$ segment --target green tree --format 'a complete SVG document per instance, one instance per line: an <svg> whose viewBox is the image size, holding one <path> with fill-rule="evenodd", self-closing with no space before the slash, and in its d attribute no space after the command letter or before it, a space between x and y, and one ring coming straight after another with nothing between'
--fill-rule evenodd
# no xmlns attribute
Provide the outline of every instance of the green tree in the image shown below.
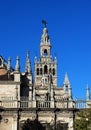
<svg viewBox="0 0 91 130"><path fill-rule="evenodd" d="M83 109L85 110L81 110L77 113L74 123L74 130L91 130L91 109Z"/></svg>
<svg viewBox="0 0 91 130"><path fill-rule="evenodd" d="M58 122L56 126L56 130L67 130L68 128L68 124L66 123L62 123Z"/></svg>

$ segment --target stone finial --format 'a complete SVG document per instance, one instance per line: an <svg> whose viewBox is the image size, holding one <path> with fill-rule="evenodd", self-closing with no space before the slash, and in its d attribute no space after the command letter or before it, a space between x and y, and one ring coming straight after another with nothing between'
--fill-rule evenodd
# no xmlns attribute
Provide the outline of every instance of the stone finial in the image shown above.
<svg viewBox="0 0 91 130"><path fill-rule="evenodd" d="M20 71L20 60L18 56L16 58L16 64L15 69L16 71Z"/></svg>
<svg viewBox="0 0 91 130"><path fill-rule="evenodd" d="M30 56L30 52L28 50L26 60L25 72L29 74L31 73L31 69Z"/></svg>
<svg viewBox="0 0 91 130"><path fill-rule="evenodd" d="M90 89L87 83L86 92L86 99L89 100L90 100Z"/></svg>
<svg viewBox="0 0 91 130"><path fill-rule="evenodd" d="M8 61L8 66L7 67L8 71L10 71L11 65L11 60L9 56Z"/></svg>

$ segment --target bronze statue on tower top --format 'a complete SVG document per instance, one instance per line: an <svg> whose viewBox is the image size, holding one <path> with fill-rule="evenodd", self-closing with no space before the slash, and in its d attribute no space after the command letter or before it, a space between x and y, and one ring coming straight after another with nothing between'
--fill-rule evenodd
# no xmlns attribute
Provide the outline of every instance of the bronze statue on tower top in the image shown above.
<svg viewBox="0 0 91 130"><path fill-rule="evenodd" d="M42 20L42 23L46 29L46 25L48 23L44 20Z"/></svg>

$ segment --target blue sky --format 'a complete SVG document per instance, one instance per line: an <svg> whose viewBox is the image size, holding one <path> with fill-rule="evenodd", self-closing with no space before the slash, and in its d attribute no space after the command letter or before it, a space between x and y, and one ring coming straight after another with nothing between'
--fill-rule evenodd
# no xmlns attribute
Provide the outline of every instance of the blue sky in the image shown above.
<svg viewBox="0 0 91 130"><path fill-rule="evenodd" d="M73 93L73 97L84 98L86 95L86 86L88 83L90 87L91 85L91 1L89 0L34 0L1 0L0 3L0 55L1 55L7 60L9 56L11 57L12 65L14 68L15 66L15 61L17 54L20 58L21 67L21 71L24 71L25 67L26 55L27 50L30 50L32 68L33 70L34 58L34 57L36 53L39 57L39 49L41 36L42 34L43 26L41 22L44 18L47 22L47 27L49 31L50 38L52 46L52 55L56 54L58 62L58 85L62 87L63 83L65 72L68 72L69 79L71 84Z"/></svg>

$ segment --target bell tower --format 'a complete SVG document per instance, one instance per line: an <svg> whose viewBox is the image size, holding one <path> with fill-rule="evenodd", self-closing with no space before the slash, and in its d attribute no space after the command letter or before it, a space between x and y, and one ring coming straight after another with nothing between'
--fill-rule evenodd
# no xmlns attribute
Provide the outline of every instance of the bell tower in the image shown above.
<svg viewBox="0 0 91 130"><path fill-rule="evenodd" d="M46 27L45 29L44 27L43 32L41 39L40 48L40 53L41 57L46 57L44 56L50 57L50 53L51 49L50 41L48 33L48 29Z"/></svg>
<svg viewBox="0 0 91 130"><path fill-rule="evenodd" d="M48 34L48 30L46 26L46 22L44 21L41 22L44 24L43 32L41 37L40 48L40 59L38 60L36 56L35 59L35 68L34 66L35 70L35 86L37 86L48 87L50 83L49 79L50 79L49 77L51 74L52 78L52 84L53 86L57 86L57 61L55 56L53 61L53 59L51 55L51 47L50 38Z"/></svg>

